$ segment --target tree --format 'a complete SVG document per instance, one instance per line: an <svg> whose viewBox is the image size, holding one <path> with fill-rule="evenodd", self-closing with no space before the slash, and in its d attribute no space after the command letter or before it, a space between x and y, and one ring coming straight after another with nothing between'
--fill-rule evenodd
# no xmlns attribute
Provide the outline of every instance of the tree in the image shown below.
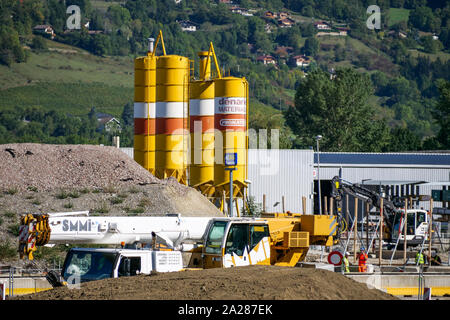
<svg viewBox="0 0 450 320"><path fill-rule="evenodd" d="M433 32L439 32L439 27L441 23L440 18L436 16L433 12L431 8L424 6L420 6L410 12L408 22L414 27L420 30L424 31Z"/></svg>
<svg viewBox="0 0 450 320"><path fill-rule="evenodd" d="M431 37L433 36L426 36L421 39L424 49L425 52L429 53L433 53L433 54L441 50L443 47L442 43L438 40L437 39L435 40Z"/></svg>
<svg viewBox="0 0 450 320"><path fill-rule="evenodd" d="M443 149L450 149L450 81L440 80L437 85L440 93L439 103L436 105L436 109L433 113L434 120L440 125L440 129L437 135L437 139L442 145Z"/></svg>
<svg viewBox="0 0 450 320"><path fill-rule="evenodd" d="M387 151L393 151L397 152L404 151L416 151L421 149L421 141L419 137L407 128L397 127L391 130L391 141L389 147Z"/></svg>
<svg viewBox="0 0 450 320"><path fill-rule="evenodd" d="M368 98L372 95L373 90L370 78L366 74L361 74L350 68L337 69L335 75L331 76L328 72L318 69L308 74L306 78L302 80L297 90L295 98L295 106L288 109L285 113L286 123L299 138L296 147L306 147L314 145L314 137L320 134L324 137L321 143L323 150L330 151L364 151L379 152L387 145L389 136L385 125L381 122L374 119L373 113L368 103Z"/></svg>
<svg viewBox="0 0 450 320"><path fill-rule="evenodd" d="M309 56L315 56L319 51L319 44L318 40L314 37L310 37L305 40L305 44L303 48L303 53Z"/></svg>
<svg viewBox="0 0 450 320"><path fill-rule="evenodd" d="M133 104L131 103L127 103L124 107L121 117L125 126L133 126L134 122L134 117Z"/></svg>
<svg viewBox="0 0 450 320"><path fill-rule="evenodd" d="M40 51L45 50L47 49L47 45L46 40L39 36L35 36L32 41L31 48L34 50Z"/></svg>

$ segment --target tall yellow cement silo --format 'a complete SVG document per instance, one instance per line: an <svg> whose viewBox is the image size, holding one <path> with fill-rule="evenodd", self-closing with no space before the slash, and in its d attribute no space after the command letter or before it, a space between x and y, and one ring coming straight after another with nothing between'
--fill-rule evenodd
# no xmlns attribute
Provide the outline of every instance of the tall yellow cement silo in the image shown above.
<svg viewBox="0 0 450 320"><path fill-rule="evenodd" d="M190 103L189 108L190 130L190 146L189 185L197 189L203 194L207 196L212 196L214 192L213 182L214 184L214 96L215 98L214 84L211 73L211 58L212 53L209 51L203 51L198 53L199 57L199 80L190 81Z"/></svg>
<svg viewBox="0 0 450 320"><path fill-rule="evenodd" d="M150 47L147 56L135 58L134 103L134 160L153 174L155 170L155 113L156 91L156 61L157 57L154 55L153 44L153 39L150 39Z"/></svg>
<svg viewBox="0 0 450 320"><path fill-rule="evenodd" d="M161 179L172 177L176 178L179 183L187 184L188 146L189 133L188 126L189 75L190 71L190 62L188 58L176 55L166 55L164 56L159 56L156 63L156 125L155 130L156 134L155 145L156 155L155 168L155 176Z"/></svg>
<svg viewBox="0 0 450 320"><path fill-rule="evenodd" d="M215 157L214 182L216 197L220 197L225 193L229 198L229 171L225 170L225 166L223 161L225 153L233 153L237 154L237 164L236 169L233 173L233 197L244 197L245 180L247 179L248 145L247 133L248 123L248 83L245 78L227 77L214 79L215 87Z"/></svg>

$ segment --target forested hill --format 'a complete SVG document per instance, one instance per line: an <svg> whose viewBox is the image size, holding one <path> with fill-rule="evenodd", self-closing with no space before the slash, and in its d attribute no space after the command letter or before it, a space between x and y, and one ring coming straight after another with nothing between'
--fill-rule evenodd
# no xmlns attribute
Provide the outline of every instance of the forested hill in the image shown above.
<svg viewBox="0 0 450 320"><path fill-rule="evenodd" d="M198 65L197 52L208 48L212 41L224 74L247 77L250 85L250 126L254 128L281 129L281 148L308 148L312 142L306 137L321 134L331 136L325 125L320 133L308 118L313 115L321 124L330 123L328 117L333 115L333 101L345 101L344 89L335 83L325 80L321 73L328 74L330 79L344 77L350 82L357 80L363 85L358 103L366 113L358 115L371 121L376 132L369 138L340 144L324 143L328 150L355 151L399 151L429 149L448 149L448 98L450 71L450 5L449 1L405 0L365 1L355 0L274 0L261 1L243 0L138 0L116 1L86 0L0 0L0 142L27 141L86 143L104 143L108 141L92 120L96 112L106 112L123 121L122 142L132 145L130 110L133 97L133 58L146 52L148 37L155 37L162 29L167 53L189 56ZM302 112L307 108L316 106L303 89L310 88L310 93L322 87L320 96L328 102L321 105L321 114ZM71 4L80 7L80 29L69 30L68 25L73 24L73 11L66 12ZM64 119L68 124L58 128L44 124L49 119ZM338 109L343 114L354 112L350 107ZM83 131L82 121L95 127Z"/></svg>

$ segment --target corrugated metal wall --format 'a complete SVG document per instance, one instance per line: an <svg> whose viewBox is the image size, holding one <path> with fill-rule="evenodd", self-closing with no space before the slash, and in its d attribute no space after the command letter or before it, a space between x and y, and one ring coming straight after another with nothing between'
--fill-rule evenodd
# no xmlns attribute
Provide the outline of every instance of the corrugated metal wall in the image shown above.
<svg viewBox="0 0 450 320"><path fill-rule="evenodd" d="M288 211L302 213L302 196L307 197L307 213L312 213L312 208L313 200L310 198L313 193L313 150L307 150L249 149L248 179L252 182L249 189L250 195L255 197L256 202L262 203L264 193L266 196L266 210L269 212L282 212L282 196L285 196L285 210ZM277 202L280 202L276 207L272 206Z"/></svg>

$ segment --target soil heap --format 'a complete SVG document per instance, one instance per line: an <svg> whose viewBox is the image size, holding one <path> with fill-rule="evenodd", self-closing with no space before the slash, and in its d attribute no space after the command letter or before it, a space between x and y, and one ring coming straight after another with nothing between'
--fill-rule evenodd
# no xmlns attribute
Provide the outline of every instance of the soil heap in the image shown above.
<svg viewBox="0 0 450 320"><path fill-rule="evenodd" d="M223 269L190 270L170 273L159 273L152 275L143 275L96 281L83 283L79 289L61 287L29 295L19 296L14 299L29 300L129 300L272 300L397 300L396 297L376 289L370 289L364 284L357 282L338 273L318 269L269 266L247 266Z"/></svg>

